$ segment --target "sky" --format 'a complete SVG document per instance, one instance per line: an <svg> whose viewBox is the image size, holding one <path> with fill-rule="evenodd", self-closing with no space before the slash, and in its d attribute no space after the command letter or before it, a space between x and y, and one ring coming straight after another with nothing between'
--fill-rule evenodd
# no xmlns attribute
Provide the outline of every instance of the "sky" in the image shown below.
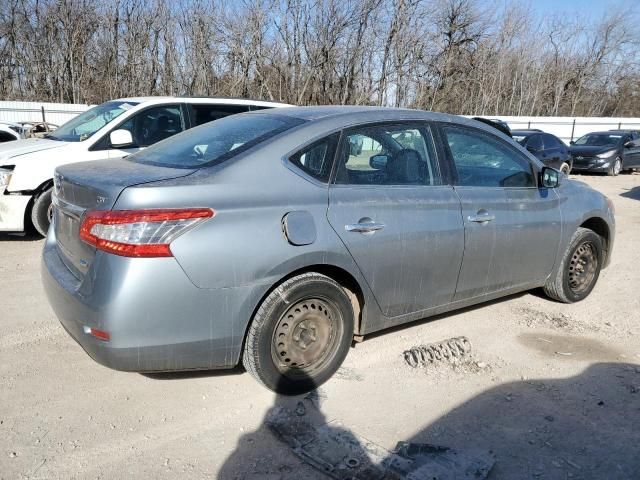
<svg viewBox="0 0 640 480"><path fill-rule="evenodd" d="M530 0L530 4L532 8L541 13L551 13L575 15L575 14L586 15L592 17L600 16L613 7L615 9L619 8L637 14L640 9L640 0Z"/></svg>

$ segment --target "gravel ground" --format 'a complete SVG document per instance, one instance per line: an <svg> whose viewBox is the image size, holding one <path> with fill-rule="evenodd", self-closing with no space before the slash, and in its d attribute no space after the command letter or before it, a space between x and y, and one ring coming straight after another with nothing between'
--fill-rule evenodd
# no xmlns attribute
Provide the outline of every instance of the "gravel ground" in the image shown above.
<svg viewBox="0 0 640 480"><path fill-rule="evenodd" d="M618 227L612 265L604 271L591 297L576 305L553 303L534 291L378 334L353 347L342 370L320 390L316 422L333 422L390 450L401 440L494 451L496 463L489 478L616 479L640 478L640 273L640 173L616 177L576 176L609 196L616 205ZM39 275L40 240L0 235L0 478L163 478L282 479L321 478L272 436L265 426L264 418L274 407L296 405L300 398L281 398L264 389L239 369L230 372L151 375L115 372L94 363L61 328L44 298ZM412 369L404 362L402 352L409 347L463 335L473 343L472 356L456 366L443 365Z"/></svg>

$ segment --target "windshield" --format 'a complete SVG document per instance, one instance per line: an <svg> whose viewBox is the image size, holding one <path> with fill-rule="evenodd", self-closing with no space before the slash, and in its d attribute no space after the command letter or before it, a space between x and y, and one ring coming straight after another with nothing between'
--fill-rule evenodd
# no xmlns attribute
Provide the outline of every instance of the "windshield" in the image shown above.
<svg viewBox="0 0 640 480"><path fill-rule="evenodd" d="M227 117L201 125L156 144L127 158L133 162L176 168L197 168L217 164L242 152L270 138L303 122L299 119L270 114L241 114Z"/></svg>
<svg viewBox="0 0 640 480"><path fill-rule="evenodd" d="M588 134L578 139L574 145L595 146L616 146L622 139L623 135L619 134L597 133Z"/></svg>
<svg viewBox="0 0 640 480"><path fill-rule="evenodd" d="M87 139L108 123L123 113L139 104L135 102L114 101L107 102L92 108L74 118L55 130L55 133L49 134L46 138L63 141L72 142L79 142Z"/></svg>

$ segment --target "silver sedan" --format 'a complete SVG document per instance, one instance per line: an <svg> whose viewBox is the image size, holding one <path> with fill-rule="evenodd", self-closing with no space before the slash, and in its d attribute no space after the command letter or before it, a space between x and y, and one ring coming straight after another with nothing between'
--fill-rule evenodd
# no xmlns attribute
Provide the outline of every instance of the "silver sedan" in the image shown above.
<svg viewBox="0 0 640 480"><path fill-rule="evenodd" d="M410 110L363 107L303 107L255 112L228 117L184 132L125 159L72 164L56 170L53 200L56 209L43 254L43 279L49 300L66 331L97 361L117 370L148 371L230 368L240 363L266 387L286 394L310 390L328 379L343 362L354 337L539 286L558 302L578 302L592 291L601 269L609 263L614 239L613 207L605 196L545 166L515 142L485 124L454 116Z"/></svg>

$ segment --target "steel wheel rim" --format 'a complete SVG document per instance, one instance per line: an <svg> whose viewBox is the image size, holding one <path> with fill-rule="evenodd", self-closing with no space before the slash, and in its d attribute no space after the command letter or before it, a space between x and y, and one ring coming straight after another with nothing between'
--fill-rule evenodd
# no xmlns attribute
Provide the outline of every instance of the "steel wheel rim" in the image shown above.
<svg viewBox="0 0 640 480"><path fill-rule="evenodd" d="M592 284L596 274L598 261L595 246L590 242L585 242L578 246L574 252L569 263L568 272L569 270L569 286L574 294L580 294L589 289Z"/></svg>
<svg viewBox="0 0 640 480"><path fill-rule="evenodd" d="M614 172L615 174L619 174L621 170L621 161L618 159L616 159L614 165Z"/></svg>
<svg viewBox="0 0 640 480"><path fill-rule="evenodd" d="M52 203L48 206L47 211L47 218L50 223L52 222L53 214L53 205Z"/></svg>
<svg viewBox="0 0 640 480"><path fill-rule="evenodd" d="M331 361L337 349L335 347L341 336L341 320L339 311L331 301L315 297L298 301L283 314L276 325L273 336L271 352L274 363L279 372L290 377L301 376L307 377L314 372L320 370Z"/></svg>

